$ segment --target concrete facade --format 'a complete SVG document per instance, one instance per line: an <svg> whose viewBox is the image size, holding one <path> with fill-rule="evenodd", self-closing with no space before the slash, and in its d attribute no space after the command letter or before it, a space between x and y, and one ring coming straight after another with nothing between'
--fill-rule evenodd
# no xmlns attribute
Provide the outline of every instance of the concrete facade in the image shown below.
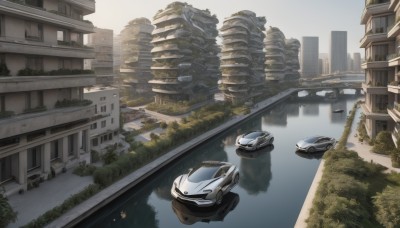
<svg viewBox="0 0 400 228"><path fill-rule="evenodd" d="M74 1L58 1L44 0L42 1L30 1L22 4L12 1L0 1L0 65L2 69L0 77L0 186L4 188L7 195L26 190L41 181L47 179L87 158L90 150L89 137L89 119L94 115L94 105L83 99L83 88L95 84L95 77L91 71L84 71L84 58L94 58L94 50L83 45L83 35L94 32L93 24L83 20L84 16L95 12L95 1L80 0Z"/></svg>
<svg viewBox="0 0 400 228"><path fill-rule="evenodd" d="M394 23L395 11L398 7L399 1L390 1L367 1L361 17L361 24L365 25L365 34L360 43L360 47L365 49L365 55L366 61L361 65L365 73L365 81L362 85L365 95L365 103L362 107L366 120L365 127L369 136L373 138L381 131L396 131L395 123L393 120L400 116L400 112L395 108L400 100L397 92L400 88L392 81L398 81L397 72L398 61L396 55L397 51L396 38L400 31Z"/></svg>
<svg viewBox="0 0 400 228"><path fill-rule="evenodd" d="M347 71L348 67L347 58L347 31L331 31L330 41L329 58L330 74L339 73Z"/></svg>
<svg viewBox="0 0 400 228"><path fill-rule="evenodd" d="M300 66L301 76L303 79L307 79L315 77L319 75L319 60L318 56L319 52L319 38L317 37L302 37L302 41L300 57Z"/></svg>
<svg viewBox="0 0 400 228"><path fill-rule="evenodd" d="M101 153L105 152L105 148L108 146L114 145L119 143L120 112L119 107L119 89L112 87L94 87L90 88L86 88L84 92L84 98L92 101L95 106L95 114L90 123L90 130L89 134L90 140L90 145L92 150L95 150Z"/></svg>

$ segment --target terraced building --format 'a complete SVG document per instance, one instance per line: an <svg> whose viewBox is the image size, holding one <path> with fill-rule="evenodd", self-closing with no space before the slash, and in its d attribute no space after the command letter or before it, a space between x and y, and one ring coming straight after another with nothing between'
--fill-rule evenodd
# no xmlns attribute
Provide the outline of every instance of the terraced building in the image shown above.
<svg viewBox="0 0 400 228"><path fill-rule="evenodd" d="M298 80L300 77L299 68L300 70L299 58L299 54L300 44L299 40L292 38L290 39L286 39L286 50L285 54L286 68L284 80L286 81L289 80Z"/></svg>
<svg viewBox="0 0 400 228"><path fill-rule="evenodd" d="M151 54L152 45L151 42L152 37L151 34L154 28L151 24L150 20L146 18L138 18L129 22L127 26L122 30L120 35L121 41L121 56L120 77L122 77L123 83L131 86L130 94L141 95L148 95L151 91L151 86L147 83L152 77L150 68L152 63Z"/></svg>
<svg viewBox="0 0 400 228"><path fill-rule="evenodd" d="M153 38L152 42L154 46L151 52L153 61L151 69L154 77L150 82L152 85L152 90L155 94L155 102L161 104L171 102L186 101L194 103L213 98L213 88L217 88L218 72L218 48L216 44L216 37L218 34L216 27L218 20L215 15L211 15L208 10L199 10L186 3L176 2L170 4L163 10L159 10L153 19L153 23L156 27L152 34Z"/></svg>
<svg viewBox="0 0 400 228"><path fill-rule="evenodd" d="M222 28L220 29L222 38L221 63L220 68L222 72L220 84L220 89L224 94L225 100L234 103L242 103L246 101L250 101L254 98L262 94L263 86L265 81L264 76L264 59L263 44L266 19L263 17L257 17L255 13L250 11L241 11L225 19Z"/></svg>
<svg viewBox="0 0 400 228"><path fill-rule="evenodd" d="M265 75L267 81L281 81L285 78L286 64L286 54L285 56L286 49L285 44L286 46L285 40L286 40L284 35L279 28L273 27L269 27L271 28L266 31L265 46L266 51L265 58L266 58L265 63Z"/></svg>

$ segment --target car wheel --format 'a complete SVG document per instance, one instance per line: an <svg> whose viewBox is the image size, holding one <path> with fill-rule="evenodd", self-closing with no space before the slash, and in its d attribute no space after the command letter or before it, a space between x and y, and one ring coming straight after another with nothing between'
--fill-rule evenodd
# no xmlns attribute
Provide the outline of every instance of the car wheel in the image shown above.
<svg viewBox="0 0 400 228"><path fill-rule="evenodd" d="M331 146L333 145L329 144L326 146L326 150L329 150L333 147Z"/></svg>
<svg viewBox="0 0 400 228"><path fill-rule="evenodd" d="M309 147L307 150L308 153L312 153L316 151L317 150L313 147Z"/></svg>
<svg viewBox="0 0 400 228"><path fill-rule="evenodd" d="M215 203L216 205L220 205L222 202L223 196L222 191L218 191L217 196L216 194L216 199Z"/></svg>
<svg viewBox="0 0 400 228"><path fill-rule="evenodd" d="M235 183L233 184L238 184L239 180L239 174L236 174L233 181Z"/></svg>
<svg viewBox="0 0 400 228"><path fill-rule="evenodd" d="M269 142L270 145L272 145L274 141L274 138L272 137Z"/></svg>

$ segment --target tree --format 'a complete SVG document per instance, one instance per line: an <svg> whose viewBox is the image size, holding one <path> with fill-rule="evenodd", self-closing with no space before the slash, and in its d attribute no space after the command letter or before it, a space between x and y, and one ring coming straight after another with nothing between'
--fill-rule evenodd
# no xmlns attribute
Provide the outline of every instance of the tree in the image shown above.
<svg viewBox="0 0 400 228"><path fill-rule="evenodd" d="M160 137L156 134L153 132L151 132L150 135L151 141L157 141Z"/></svg>
<svg viewBox="0 0 400 228"><path fill-rule="evenodd" d="M376 217L377 221L381 223L385 227L391 228L400 227L400 187L392 187L388 186L390 187L385 188L382 193L378 193L374 198L374 204L377 209Z"/></svg>
<svg viewBox="0 0 400 228"><path fill-rule="evenodd" d="M8 224L12 222L15 222L17 217L17 212L13 211L12 207L9 204L7 198L5 198L1 193L0 195L0 227L7 227Z"/></svg>

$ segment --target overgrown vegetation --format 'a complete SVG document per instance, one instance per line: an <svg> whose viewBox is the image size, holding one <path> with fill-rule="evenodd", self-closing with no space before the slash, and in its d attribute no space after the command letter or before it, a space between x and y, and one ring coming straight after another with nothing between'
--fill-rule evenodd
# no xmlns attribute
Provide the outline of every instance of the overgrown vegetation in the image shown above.
<svg viewBox="0 0 400 228"><path fill-rule="evenodd" d="M8 201L8 199L1 194L0 195L0 227L7 227L8 225L9 224L16 221L17 217L17 212L15 212L9 204Z"/></svg>
<svg viewBox="0 0 400 228"><path fill-rule="evenodd" d="M366 117L365 114L361 114L357 129L358 133L358 137L360 142L365 142L371 144L369 145L373 145L373 142L369 137L366 130L365 125L366 121Z"/></svg>
<svg viewBox="0 0 400 228"><path fill-rule="evenodd" d="M93 175L97 167L92 165L83 163L84 164L81 164L74 169L73 173L77 175L82 177L83 176L88 176Z"/></svg>
<svg viewBox="0 0 400 228"><path fill-rule="evenodd" d="M94 74L94 71L90 70L72 69L61 69L49 71L37 70L32 69L28 68L26 68L18 71L18 76L50 76L69 75L89 74Z"/></svg>
<svg viewBox="0 0 400 228"><path fill-rule="evenodd" d="M374 153L388 155L392 152L391 151L395 149L395 145L394 144L391 136L391 132L387 131L382 131L380 132L379 132L374 141L374 144L372 150Z"/></svg>
<svg viewBox="0 0 400 228"><path fill-rule="evenodd" d="M176 103L160 104L155 103L151 103L146 106L147 109L161 113L168 115L179 115L187 113L190 111L190 107L192 107L186 102L180 102Z"/></svg>
<svg viewBox="0 0 400 228"><path fill-rule="evenodd" d="M149 97L140 97L135 99L129 100L126 102L127 106L132 107L138 106L145 105L152 102L155 99L151 96L147 96Z"/></svg>

